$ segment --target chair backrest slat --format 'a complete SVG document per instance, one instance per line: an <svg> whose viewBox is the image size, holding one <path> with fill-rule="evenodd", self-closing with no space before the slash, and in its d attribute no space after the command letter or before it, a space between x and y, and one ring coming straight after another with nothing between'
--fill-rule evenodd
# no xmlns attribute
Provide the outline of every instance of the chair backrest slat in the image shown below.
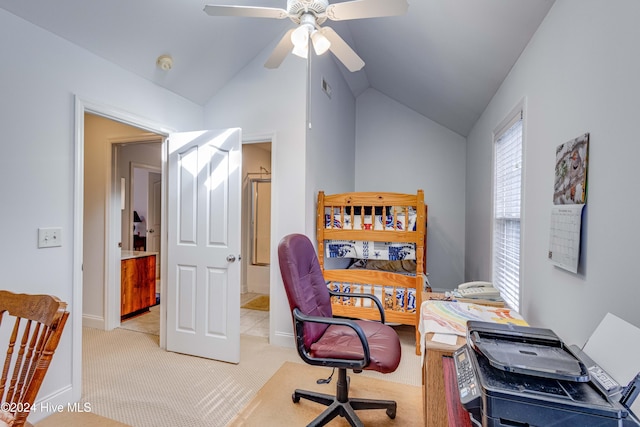
<svg viewBox="0 0 640 427"><path fill-rule="evenodd" d="M7 347L5 359L0 380L0 394L1 404L12 403L3 406L16 409L25 408L30 408L34 402L57 346L69 313L66 309L66 303L53 296L41 295L16 294L8 291L0 291L0 328L5 317L9 316L15 319ZM14 418L13 427L21 427L25 424L29 411L12 411Z"/></svg>
<svg viewBox="0 0 640 427"><path fill-rule="evenodd" d="M13 371L6 399L7 402L16 402L16 384L18 384L18 378L21 376L26 364L24 363L25 349L29 340L32 322L30 319L25 322L24 330L22 334L22 337L15 362L13 362Z"/></svg>
<svg viewBox="0 0 640 427"><path fill-rule="evenodd" d="M37 346L40 341L42 341L41 324L36 323L29 340L29 345L25 353L18 380L16 387L17 393L14 394L12 402L20 402L22 398L22 391L24 391L24 386L29 383L30 379L35 368L35 363L32 363L38 360L38 355ZM27 330L26 329L24 333L25 337L25 343L28 337ZM18 367L16 364L16 370Z"/></svg>
<svg viewBox="0 0 640 427"><path fill-rule="evenodd" d="M2 373L0 388L0 394L3 398L3 403L5 400L4 395L10 368L12 362L15 345L17 338L21 320L20 318L16 318L12 332L7 349L5 360Z"/></svg>

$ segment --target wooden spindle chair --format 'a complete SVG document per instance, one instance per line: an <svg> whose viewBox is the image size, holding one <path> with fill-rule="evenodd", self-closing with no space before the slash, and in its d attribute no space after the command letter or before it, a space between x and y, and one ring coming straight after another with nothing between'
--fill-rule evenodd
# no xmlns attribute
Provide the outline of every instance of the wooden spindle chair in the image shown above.
<svg viewBox="0 0 640 427"><path fill-rule="evenodd" d="M1 337L9 336L9 340L0 381L0 399L1 405L0 420L13 427L29 426L30 424L26 421L58 344L69 313L66 309L67 304L54 296L19 294L0 290L0 325Z"/></svg>

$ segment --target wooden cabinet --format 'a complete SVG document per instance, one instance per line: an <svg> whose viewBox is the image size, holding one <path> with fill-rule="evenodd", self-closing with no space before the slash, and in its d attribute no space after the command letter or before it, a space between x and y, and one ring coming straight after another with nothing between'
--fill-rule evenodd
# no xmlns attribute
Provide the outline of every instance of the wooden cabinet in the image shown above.
<svg viewBox="0 0 640 427"><path fill-rule="evenodd" d="M156 258L155 254L149 254L145 255L139 255L128 258L121 259L121 316L125 316L147 308L155 304L156 298L155 289Z"/></svg>

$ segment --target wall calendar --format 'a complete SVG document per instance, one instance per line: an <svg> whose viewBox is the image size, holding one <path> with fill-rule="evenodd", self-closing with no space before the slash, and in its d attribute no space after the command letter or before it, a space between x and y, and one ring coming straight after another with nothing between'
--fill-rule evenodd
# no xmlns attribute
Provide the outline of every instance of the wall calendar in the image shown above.
<svg viewBox="0 0 640 427"><path fill-rule="evenodd" d="M585 133L579 137L558 146L556 150L555 175L553 201L554 205L551 212L550 237L548 257L554 264L573 273L577 273L578 269L580 250L581 224L582 214L586 202L587 190L587 174L589 134Z"/></svg>

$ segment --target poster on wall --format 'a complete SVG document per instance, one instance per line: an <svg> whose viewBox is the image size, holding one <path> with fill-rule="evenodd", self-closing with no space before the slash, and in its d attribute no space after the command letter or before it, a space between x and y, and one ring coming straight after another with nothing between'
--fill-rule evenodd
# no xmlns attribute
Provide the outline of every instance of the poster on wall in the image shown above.
<svg viewBox="0 0 640 427"><path fill-rule="evenodd" d="M587 173L589 134L585 133L579 137L558 146L556 150L555 175L553 201L554 205L551 213L550 236L548 258L557 266L577 274L579 261L582 211L586 202L587 190Z"/></svg>

